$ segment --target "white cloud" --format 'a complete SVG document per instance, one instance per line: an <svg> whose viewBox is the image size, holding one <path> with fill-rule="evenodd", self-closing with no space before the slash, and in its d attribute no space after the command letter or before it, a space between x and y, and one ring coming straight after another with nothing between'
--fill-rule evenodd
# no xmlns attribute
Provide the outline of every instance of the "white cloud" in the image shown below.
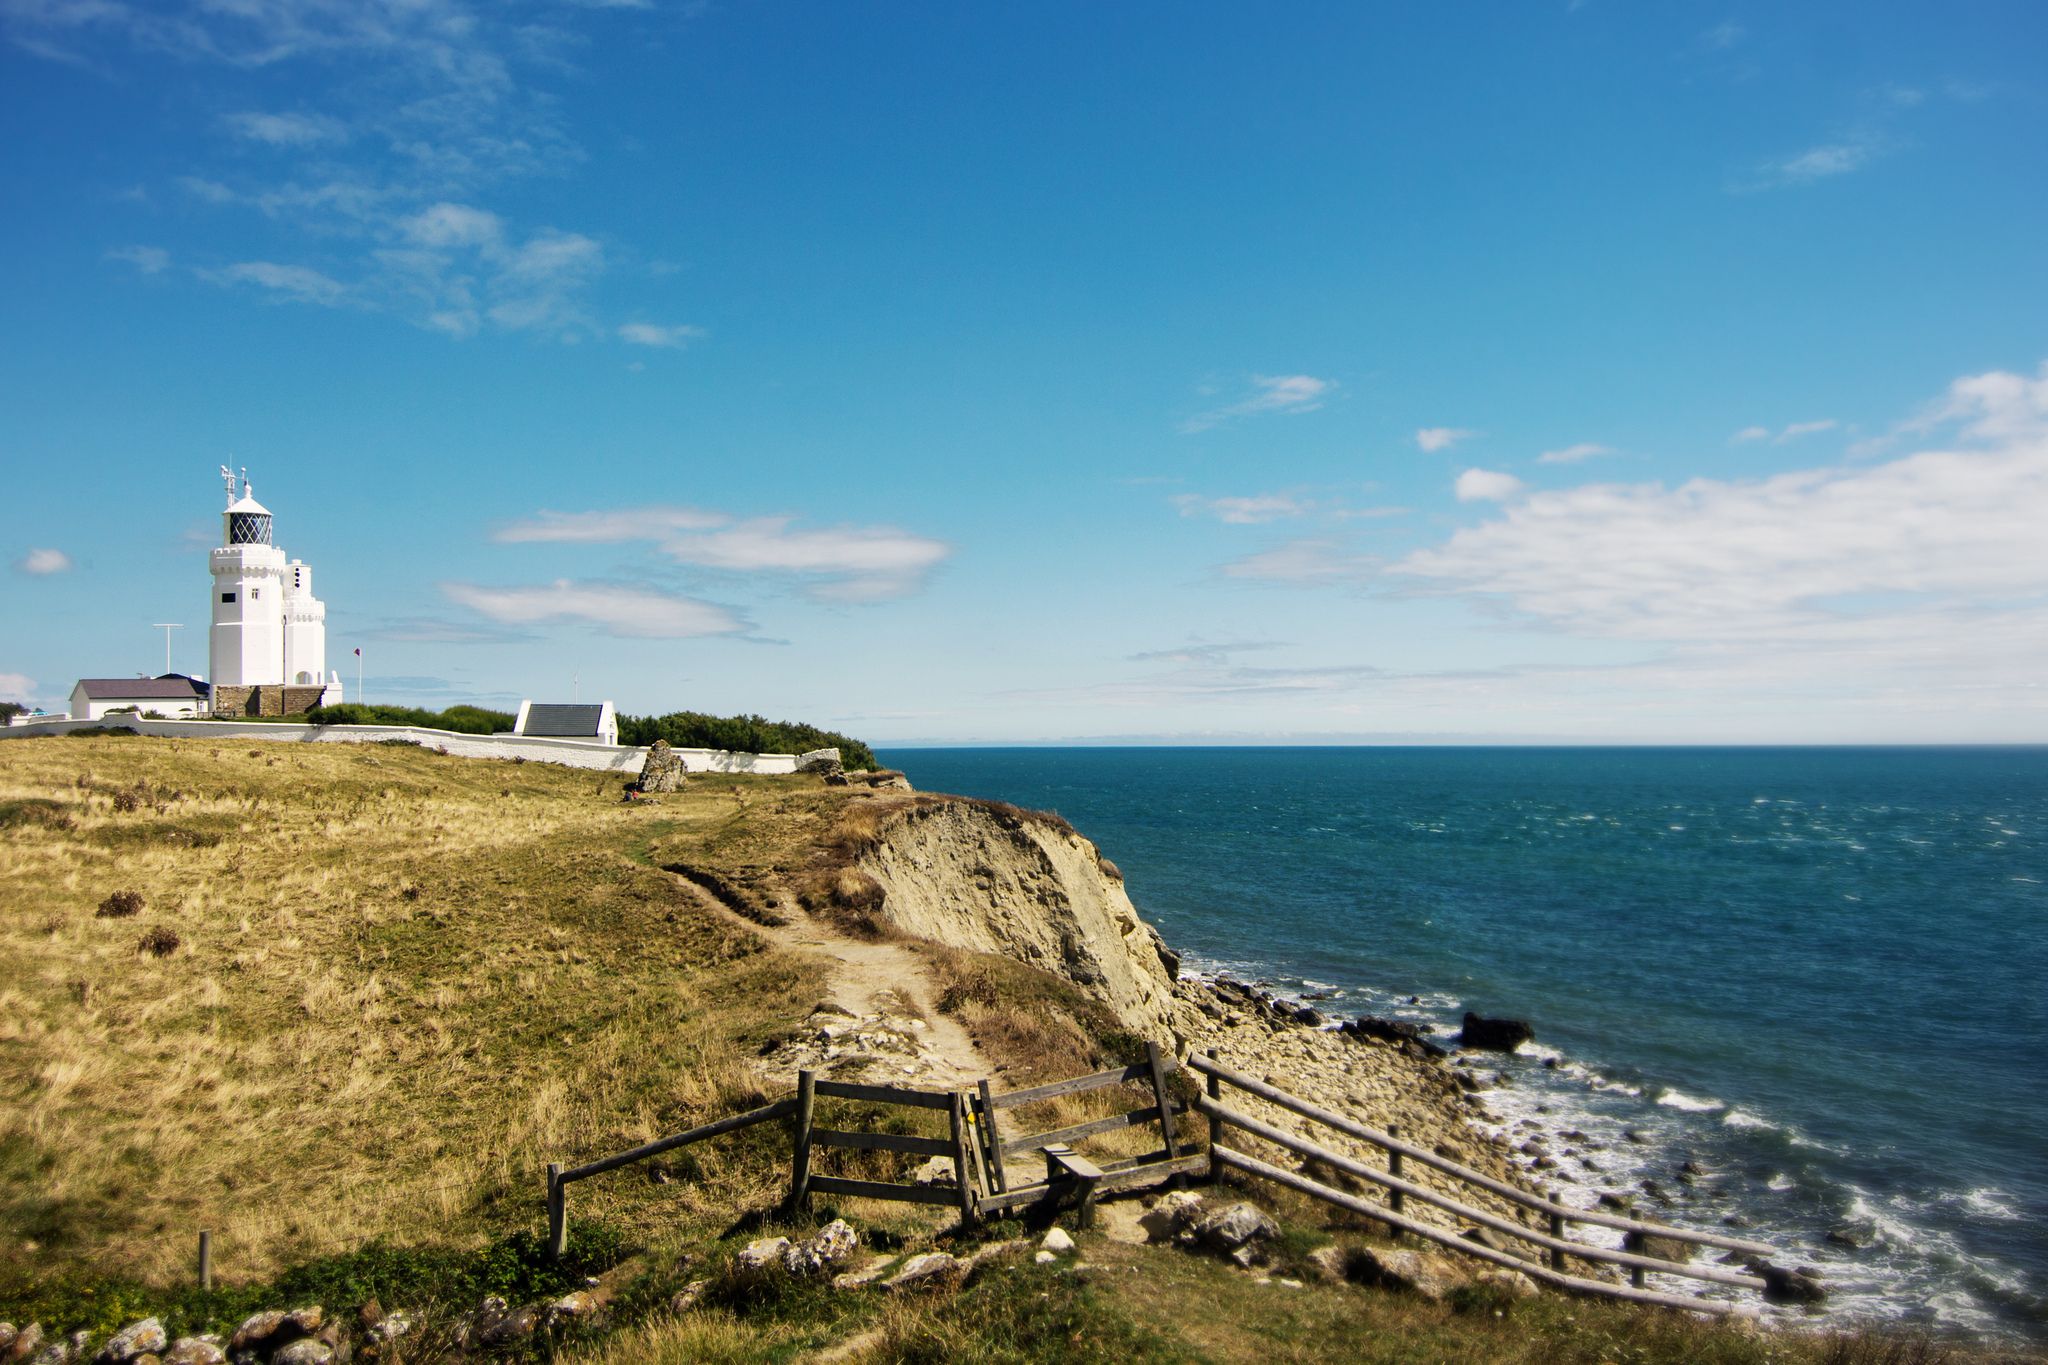
<svg viewBox="0 0 2048 1365"><path fill-rule="evenodd" d="M1415 551L1387 571L1432 591L1485 595L1507 602L1531 619L1573 633L1619 639L1680 642L1690 647L1757 639L1810 648L1828 641L1910 657L1919 639L1935 654L1965 638L2037 628L2048 590L2048 423L2048 365L2037 378L1998 373L1957 381L1939 412L1988 448L1928 450L1873 467L1830 467L1790 472L1752 483L1696 479L1681 486L1602 484L1532 495L1494 520L1458 531L1442 546Z"/></svg>
<svg viewBox="0 0 2048 1365"><path fill-rule="evenodd" d="M1236 404L1196 416L1181 424L1181 431L1190 434L1203 431L1233 418L1264 413L1297 413L1315 410L1321 406L1325 396L1336 387L1334 382L1305 375L1253 376L1254 393Z"/></svg>
<svg viewBox="0 0 2048 1365"><path fill-rule="evenodd" d="M1246 497L1205 498L1194 494L1182 494L1169 499L1186 518L1209 514L1224 522L1236 524L1260 524L1282 518L1302 515L1312 510L1315 505L1290 495L1268 494Z"/></svg>
<svg viewBox="0 0 2048 1365"><path fill-rule="evenodd" d="M527 624L569 621L589 621L615 637L658 639L691 638L735 633L746 629L745 623L720 606L656 590L562 579L546 584L494 588L462 583L442 583L440 588L450 599L504 624Z"/></svg>
<svg viewBox="0 0 2048 1365"><path fill-rule="evenodd" d="M503 236L503 222L496 214L471 206L443 201L401 221L397 225L407 238L424 246L441 248L497 246Z"/></svg>
<svg viewBox="0 0 2048 1365"><path fill-rule="evenodd" d="M139 272L146 275L159 273L168 266L170 259L169 253L161 248L145 246L131 246L108 251L105 255L107 259L126 261L134 265Z"/></svg>
<svg viewBox="0 0 2048 1365"><path fill-rule="evenodd" d="M1526 486L1513 476L1505 473L1474 468L1463 471L1456 480L1455 495L1460 502L1483 501L1505 502L1516 498L1524 492Z"/></svg>
<svg viewBox="0 0 2048 1365"><path fill-rule="evenodd" d="M1872 132L1861 132L1848 138L1818 145L1796 154L1763 163L1746 179L1731 183L1728 187L1733 194L1753 193L1779 187L1803 185L1856 172L1871 164L1894 149L1894 144Z"/></svg>
<svg viewBox="0 0 2048 1365"><path fill-rule="evenodd" d="M1361 583L1376 577L1384 562L1380 557L1352 552L1337 541L1298 538L1276 547L1239 558L1220 567L1220 573L1227 578L1296 586L1319 586L1342 583Z"/></svg>
<svg viewBox="0 0 2048 1365"><path fill-rule="evenodd" d="M1472 430L1442 427L1419 429L1414 438L1418 446L1425 452L1436 452L1448 449L1458 442L1479 434Z"/></svg>
<svg viewBox="0 0 2048 1365"><path fill-rule="evenodd" d="M227 116L225 122L231 130L243 138L277 147L304 147L326 142L347 141L348 130L344 122L329 116L292 113L280 114L245 112Z"/></svg>
<svg viewBox="0 0 2048 1365"><path fill-rule="evenodd" d="M617 336L630 344L681 349L691 340L702 337L704 333L702 329L690 325L663 326L641 323L628 323L617 328Z"/></svg>
<svg viewBox="0 0 2048 1365"><path fill-rule="evenodd" d="M1805 436L1836 429L1841 425L1837 419L1823 419L1790 424L1774 435L1769 428L1758 426L1746 427L1730 438L1730 444L1743 444L1766 440L1781 444Z"/></svg>
<svg viewBox="0 0 2048 1365"><path fill-rule="evenodd" d="M75 568L75 564L67 554L57 549L31 547L24 557L14 562L13 567L19 572L34 576L43 577L70 571Z"/></svg>
<svg viewBox="0 0 2048 1365"><path fill-rule="evenodd" d="M234 265L220 271L199 271L200 277L224 285L243 283L254 284L270 292L268 298L274 301L299 302L333 306L342 302L348 292L347 287L327 276L305 267L264 262L248 262Z"/></svg>
<svg viewBox="0 0 2048 1365"><path fill-rule="evenodd" d="M1615 455L1621 453L1614 448L1603 445L1590 443L1579 443L1560 449L1543 452L1538 458L1538 463L1557 464L1578 463L1590 457Z"/></svg>
<svg viewBox="0 0 2048 1365"><path fill-rule="evenodd" d="M35 680L23 674L0 671L0 700L7 700L26 705L34 705L37 700L35 693Z"/></svg>
<svg viewBox="0 0 2048 1365"><path fill-rule="evenodd" d="M920 590L928 573L953 552L947 543L884 526L840 526L813 530L791 529L792 517L734 518L722 513L685 508L659 506L573 514L542 512L538 518L501 529L493 538L503 542L615 543L634 540L653 540L660 553L679 563L733 573L790 575L804 582L807 595L829 601L865 601L906 595Z"/></svg>

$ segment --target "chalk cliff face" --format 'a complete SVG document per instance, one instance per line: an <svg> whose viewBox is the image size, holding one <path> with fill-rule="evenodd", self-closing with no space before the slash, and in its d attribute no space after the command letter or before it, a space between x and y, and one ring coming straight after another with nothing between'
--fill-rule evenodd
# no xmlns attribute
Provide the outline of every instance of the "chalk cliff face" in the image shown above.
<svg viewBox="0 0 2048 1365"><path fill-rule="evenodd" d="M1114 1010L1136 1033L1164 1041L1171 1037L1172 980L1163 943L1154 929L1139 918L1118 878L1106 872L1092 843L1056 822L1028 817L986 803L929 798L893 813L880 831L880 840L858 863L887 893L879 914L901 930L955 947L1000 954L1046 969L1080 986Z"/></svg>

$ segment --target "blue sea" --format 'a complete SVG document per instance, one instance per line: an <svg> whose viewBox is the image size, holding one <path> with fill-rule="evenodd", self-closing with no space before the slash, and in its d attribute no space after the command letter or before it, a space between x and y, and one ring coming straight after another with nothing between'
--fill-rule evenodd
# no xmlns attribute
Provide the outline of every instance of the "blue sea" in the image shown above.
<svg viewBox="0 0 2048 1365"><path fill-rule="evenodd" d="M1509 1083L1486 1097L1495 1113L1609 1140L1574 1196L1652 1178L1677 1199L1666 1217L1704 1225L1744 1216L1793 1263L1821 1267L1833 1292L1827 1321L1887 1320L1993 1336L2048 1339L2048 750L2029 748L1314 748L896 749L880 755L921 789L1000 799L1065 815L1122 868L1135 905L1197 969L1226 972L1317 1003L1334 1018L1366 1013L1413 1019L1453 1034L1464 1009L1530 1020L1539 1042L1501 1065ZM1674 1181L1687 1159L1713 1173L1689 1190Z"/></svg>

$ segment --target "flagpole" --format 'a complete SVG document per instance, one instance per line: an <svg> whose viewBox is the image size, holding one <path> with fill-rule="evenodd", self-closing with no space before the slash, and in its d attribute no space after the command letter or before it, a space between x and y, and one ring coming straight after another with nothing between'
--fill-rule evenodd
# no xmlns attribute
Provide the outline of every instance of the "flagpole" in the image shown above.
<svg viewBox="0 0 2048 1365"><path fill-rule="evenodd" d="M358 660L358 706L364 705L363 684L363 665L361 648L354 650Z"/></svg>

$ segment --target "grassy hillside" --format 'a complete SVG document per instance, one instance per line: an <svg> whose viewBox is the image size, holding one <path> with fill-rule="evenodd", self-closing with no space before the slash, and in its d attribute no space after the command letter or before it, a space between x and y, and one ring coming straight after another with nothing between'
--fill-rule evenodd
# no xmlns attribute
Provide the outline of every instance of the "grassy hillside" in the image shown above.
<svg viewBox="0 0 2048 1365"><path fill-rule="evenodd" d="M1292 1288L1181 1254L1082 1237L1089 1271L1012 1252L958 1291L902 1300L833 1291L731 1267L732 1250L770 1228L787 1169L787 1136L773 1126L676 1154L660 1171L624 1171L575 1186L571 1264L551 1267L538 1254L545 1162L578 1162L765 1101L752 1059L787 1036L821 996L819 963L769 946L660 868L683 866L736 910L762 920L803 914L793 899L859 928L867 921L847 860L874 832L875 807L806 777L701 779L656 805L620 805L621 776L435 754L417 747L195 742L100 736L0 742L0 1317L58 1334L161 1314L172 1333L230 1326L250 1309L322 1302L337 1314L374 1295L422 1322L398 1356L408 1363L454 1358L453 1321L487 1292L527 1301L603 1271L618 1294L604 1324L541 1335L498 1354L609 1365L646 1361L788 1362L857 1338L851 1361L1355 1362L1359 1361L1931 1365L1941 1352L1859 1338L1791 1340L1591 1301L1422 1303L1344 1284ZM994 1060L1048 1076L1088 1069L1122 1045L1098 1007L1035 968L927 946L942 998ZM939 1209L848 1202L871 1247L950 1250L1040 1231L1007 1222L964 1233ZM1368 1234L1301 1200L1258 1194L1289 1228L1279 1275L1304 1274L1308 1248ZM194 1238L213 1228L222 1289L203 1296L190 1286ZM901 1123L904 1116L838 1103L819 1117L842 1129ZM683 1283L711 1279L704 1306L678 1316L667 1304Z"/></svg>

